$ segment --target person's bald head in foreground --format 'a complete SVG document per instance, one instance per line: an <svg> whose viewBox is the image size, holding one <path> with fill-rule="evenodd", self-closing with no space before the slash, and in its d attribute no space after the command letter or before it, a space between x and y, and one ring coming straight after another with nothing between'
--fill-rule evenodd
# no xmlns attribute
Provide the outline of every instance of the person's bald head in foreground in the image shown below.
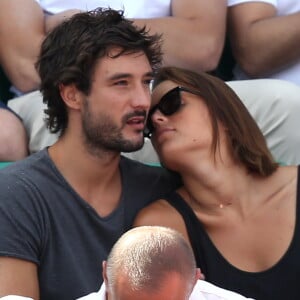
<svg viewBox="0 0 300 300"><path fill-rule="evenodd" d="M103 277L105 282L108 300L125 300L133 299L146 300L150 299L163 300L183 300L188 299L197 280L200 276L200 271L196 266L194 255L190 247L181 235L174 230L168 228L156 226L142 226L130 230L121 236L112 249L106 262L103 263Z"/></svg>

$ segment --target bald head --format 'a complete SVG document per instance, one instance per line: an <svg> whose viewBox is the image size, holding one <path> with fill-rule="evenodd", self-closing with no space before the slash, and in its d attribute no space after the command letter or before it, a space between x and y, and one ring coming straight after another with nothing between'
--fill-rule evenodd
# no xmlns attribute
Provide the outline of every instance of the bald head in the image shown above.
<svg viewBox="0 0 300 300"><path fill-rule="evenodd" d="M161 293L161 299L187 299L192 290L196 280L196 266L194 257L191 249L182 236L177 232L168 228L156 226L142 226L130 230L123 235L117 242L112 249L108 258L104 272L105 281L109 297L109 300L116 299L129 299L134 296L140 299L148 299L147 296L159 299ZM171 290L175 294L172 296Z"/></svg>

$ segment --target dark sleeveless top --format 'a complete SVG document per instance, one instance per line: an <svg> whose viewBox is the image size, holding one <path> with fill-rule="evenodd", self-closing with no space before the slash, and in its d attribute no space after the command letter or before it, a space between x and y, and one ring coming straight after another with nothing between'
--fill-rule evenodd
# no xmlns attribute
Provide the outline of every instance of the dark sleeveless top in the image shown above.
<svg viewBox="0 0 300 300"><path fill-rule="evenodd" d="M296 220L293 238L287 251L277 263L267 270L260 272L248 272L237 269L226 260L224 258L212 242L201 223L196 216L190 207L181 197L178 193L174 192L164 198L180 213L184 220L192 247L196 258L197 265L205 276L206 280L223 288L237 292L247 297L253 298L257 300L296 300L300 299L300 226L299 219L300 207L299 203L300 199L299 190L300 186L299 173L299 166L298 169L297 197L296 214ZM236 246L233 243L232 247Z"/></svg>

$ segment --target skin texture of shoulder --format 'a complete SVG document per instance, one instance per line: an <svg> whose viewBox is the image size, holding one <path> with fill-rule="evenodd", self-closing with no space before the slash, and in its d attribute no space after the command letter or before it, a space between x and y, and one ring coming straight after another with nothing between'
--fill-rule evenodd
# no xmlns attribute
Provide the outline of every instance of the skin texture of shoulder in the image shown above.
<svg viewBox="0 0 300 300"><path fill-rule="evenodd" d="M0 297L7 295L23 295L30 298L35 299L39 299L39 289L38 282L37 267L34 263L27 261L19 259L6 257L0 257ZM18 274L18 276L14 275Z"/></svg>
<svg viewBox="0 0 300 300"><path fill-rule="evenodd" d="M188 243L190 243L189 240L184 221L180 215L167 201L163 199L159 199L146 207L139 212L135 220L133 225L134 227L141 226L152 226L154 225L168 227L178 231L182 234Z"/></svg>

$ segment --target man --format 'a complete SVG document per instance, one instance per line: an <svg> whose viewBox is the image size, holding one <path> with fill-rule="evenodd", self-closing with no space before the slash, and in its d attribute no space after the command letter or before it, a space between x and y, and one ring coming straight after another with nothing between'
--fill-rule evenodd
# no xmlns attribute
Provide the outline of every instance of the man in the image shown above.
<svg viewBox="0 0 300 300"><path fill-rule="evenodd" d="M219 300L231 300L246 299L245 297L233 292L219 288L209 283L199 279L201 275L200 270L196 268L196 263L192 250L182 236L174 230L168 228L156 226L142 226L130 230L123 234L113 247L108 257L107 262L103 262L103 275L104 281L99 292L88 295L78 300L118 300L136 299L145 300L184 300L188 299L193 300Z"/></svg>
<svg viewBox="0 0 300 300"><path fill-rule="evenodd" d="M131 225L136 212L150 202L175 187L171 177L163 169L146 166L120 156L120 152L135 151L144 145L143 129L150 102L149 84L156 68L161 62L160 36L147 34L145 29L138 29L120 13L110 9L78 14L55 28L44 40L37 66L41 80L41 88L47 107L47 122L50 130L61 134L57 142L52 146L0 171L0 297L13 294L38 299L74 299L96 290L99 283L99 267L115 242Z"/></svg>
<svg viewBox="0 0 300 300"><path fill-rule="evenodd" d="M229 19L229 29L233 51L238 64L235 73L237 79L254 78L275 78L290 81L300 86L300 0L294 0L229 0L228 5L230 6L228 11Z"/></svg>

